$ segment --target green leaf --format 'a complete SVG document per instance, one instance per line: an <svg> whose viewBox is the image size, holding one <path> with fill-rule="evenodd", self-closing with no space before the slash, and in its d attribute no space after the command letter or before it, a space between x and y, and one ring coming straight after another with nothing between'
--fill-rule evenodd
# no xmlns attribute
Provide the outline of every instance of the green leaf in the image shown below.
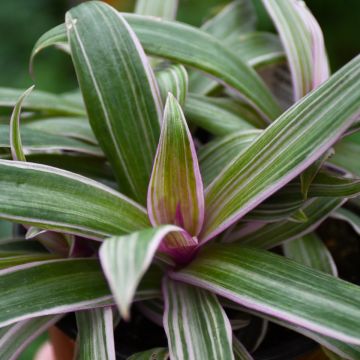
<svg viewBox="0 0 360 360"><path fill-rule="evenodd" d="M85 115L85 111L82 105L68 99L66 99L60 95L56 95L38 90L34 90L24 101L23 106L25 110L37 111L48 114L59 115L81 116ZM24 91L16 89L0 87L0 107L13 108Z"/></svg>
<svg viewBox="0 0 360 360"><path fill-rule="evenodd" d="M15 266L16 266L33 262L40 261L53 260L57 258L58 258L58 256L53 254L45 253L32 253L30 252L28 253L17 254L13 255L9 254L8 256L4 257L0 256L0 270Z"/></svg>
<svg viewBox="0 0 360 360"><path fill-rule="evenodd" d="M196 153L191 134L187 126L186 121L181 108L177 101L171 93L169 93L165 107L163 123L158 148L154 162L153 169L149 185L148 196L148 211L150 220L154 226L165 224L174 224L180 226L192 236L197 236L201 230L204 218L204 203L203 186Z"/></svg>
<svg viewBox="0 0 360 360"><path fill-rule="evenodd" d="M295 177L322 155L352 123L355 115L360 111L360 57L357 57L335 74L325 83L288 110L282 115L270 126L247 148L220 173L206 189L206 219L201 237L203 242L210 239L225 229Z"/></svg>
<svg viewBox="0 0 360 360"><path fill-rule="evenodd" d="M45 316L22 321L12 325L0 329L0 358L3 360L13 360L17 359L24 349L35 339L58 321L61 317L61 315L48 315L50 316Z"/></svg>
<svg viewBox="0 0 360 360"><path fill-rule="evenodd" d="M137 0L136 2L135 13L142 15L148 15L157 17L168 20L175 20L177 11L178 4L178 0Z"/></svg>
<svg viewBox="0 0 360 360"><path fill-rule="evenodd" d="M31 92L35 86L32 86L23 93L18 100L14 108L10 121L10 144L12 156L14 160L26 161L25 156L23 150L20 131L20 122L21 110L22 104L26 98Z"/></svg>
<svg viewBox="0 0 360 360"><path fill-rule="evenodd" d="M113 325L113 315L111 306L102 308L80 311L76 312L76 316L78 332L77 349L78 354L77 359L82 360L115 360L116 357L115 352Z"/></svg>
<svg viewBox="0 0 360 360"><path fill-rule="evenodd" d="M172 278L206 289L240 304L248 308L305 328L336 339L342 341L360 345L360 337L358 329L360 318L360 287L299 264L278 255L263 250L248 248L238 245L213 245L204 249L191 264L180 271L172 274Z"/></svg>
<svg viewBox="0 0 360 360"><path fill-rule="evenodd" d="M319 26L316 20L306 6L305 2L301 2L296 0L262 0L269 14L272 18L277 28L287 55L289 65L293 80L294 96L295 101L300 99L312 90L316 88L329 77L329 69L323 35Z"/></svg>
<svg viewBox="0 0 360 360"><path fill-rule="evenodd" d="M145 203L147 186L158 139L160 127L161 102L157 85L152 70L136 36L123 17L108 5L98 2L88 2L70 10L66 16L66 20L68 35L73 61L91 125L100 145L111 163L121 191L140 202Z"/></svg>
<svg viewBox="0 0 360 360"><path fill-rule="evenodd" d="M253 358L241 342L234 336L233 337L233 348L234 352L235 360L253 360Z"/></svg>
<svg viewBox="0 0 360 360"><path fill-rule="evenodd" d="M262 248L272 248L287 241L295 239L307 234L317 228L329 215L333 211L344 203L344 199L328 198L319 198L307 203L302 209L308 220L301 222L295 222L292 220L285 220L278 222L270 223L251 233L240 238L236 238L232 235L231 241L239 241L243 245Z"/></svg>
<svg viewBox="0 0 360 360"><path fill-rule="evenodd" d="M360 235L360 216L359 216L355 213L347 209L344 208L340 208L333 212L331 216L334 218L345 221L353 228L356 233Z"/></svg>
<svg viewBox="0 0 360 360"><path fill-rule="evenodd" d="M106 277L122 316L127 319L129 318L129 309L134 298L136 289L141 279L149 267L155 254L155 253L164 237L169 233L182 230L174 226L169 225L156 228L150 228L125 236L108 238L102 245L100 249L100 260Z"/></svg>
<svg viewBox="0 0 360 360"><path fill-rule="evenodd" d="M224 359L235 359L232 352L231 335L231 327L228 319L217 298L209 292L178 282L165 278L163 284L163 294L165 302L164 322L164 326L168 341L171 360L188 360L207 359L211 360Z"/></svg>
<svg viewBox="0 0 360 360"><path fill-rule="evenodd" d="M129 357L127 360L169 360L169 354L168 349L164 348L156 348L142 352L137 353Z"/></svg>
<svg viewBox="0 0 360 360"><path fill-rule="evenodd" d="M149 226L146 211L139 205L117 192L97 182L73 173L43 165L3 160L0 160L0 218L8 220L37 226L46 229L74 233L97 238L103 238L110 235L119 235L141 229Z"/></svg>

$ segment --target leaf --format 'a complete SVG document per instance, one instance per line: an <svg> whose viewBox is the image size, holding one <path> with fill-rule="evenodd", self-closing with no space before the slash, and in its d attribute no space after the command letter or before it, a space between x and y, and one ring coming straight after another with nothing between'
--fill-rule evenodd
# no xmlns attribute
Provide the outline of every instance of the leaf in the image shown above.
<svg viewBox="0 0 360 360"><path fill-rule="evenodd" d="M157 17L162 18L168 20L175 20L178 6L178 0L137 0L136 2L135 13L142 15L148 15Z"/></svg>
<svg viewBox="0 0 360 360"><path fill-rule="evenodd" d="M234 336L233 337L233 345L235 360L253 360L253 358L241 342Z"/></svg>
<svg viewBox="0 0 360 360"><path fill-rule="evenodd" d="M148 194L148 211L151 222L154 226L165 224L174 224L179 226L186 230L191 236L196 236L201 230L204 218L204 203L203 186L196 153L191 134L187 126L186 121L180 106L177 101L170 92L165 106L163 123L158 148L154 162L153 169L149 185Z"/></svg>
<svg viewBox="0 0 360 360"><path fill-rule="evenodd" d="M16 266L33 262L51 260L53 260L60 257L54 254L44 253L32 253L28 252L30 253L24 253L13 255L9 254L8 256L4 257L0 257L0 270Z"/></svg>
<svg viewBox="0 0 360 360"><path fill-rule="evenodd" d="M360 287L307 267L266 251L243 247L239 245L214 245L203 249L192 263L180 271L172 274L172 278L206 289L256 311L282 320L339 340L359 345L360 339L358 328L360 317Z"/></svg>
<svg viewBox="0 0 360 360"><path fill-rule="evenodd" d="M316 88L329 77L329 69L323 35L317 22L304 2L293 0L262 0L269 14L274 22L282 41L287 57L293 81L294 99L296 101L300 99L312 90Z"/></svg>
<svg viewBox="0 0 360 360"><path fill-rule="evenodd" d="M165 63L160 65L155 73L156 78L159 86L161 97L164 103L165 103L169 92L173 94L182 107L185 103L186 98L188 90L188 75L186 69L183 65L170 65Z"/></svg>
<svg viewBox="0 0 360 360"><path fill-rule="evenodd" d="M360 75L360 57L357 57L335 74L325 83L284 113L270 126L247 148L222 171L205 190L206 218L201 236L202 242L206 242L225 229L295 177L322 155L352 123L354 115L360 112Z"/></svg>
<svg viewBox="0 0 360 360"><path fill-rule="evenodd" d="M309 233L317 228L329 215L332 212L343 204L346 200L333 198L318 198L308 203L302 208L307 218L307 220L303 222L295 222L291 220L286 220L267 224L256 231L253 232L240 238L231 238L231 242L238 240L243 245L262 248L272 248L287 241L293 240Z"/></svg>
<svg viewBox="0 0 360 360"><path fill-rule="evenodd" d="M331 214L331 217L341 220L346 221L353 229L356 233L360 235L360 217L355 213L347 209L343 208L339 208Z"/></svg>
<svg viewBox="0 0 360 360"><path fill-rule="evenodd" d="M337 271L336 266L332 257L329 251L325 245L319 237L315 233L311 233L303 237L287 242L283 244L284 255L302 264L335 276L337 276Z"/></svg>
<svg viewBox="0 0 360 360"><path fill-rule="evenodd" d="M114 190L87 178L62 170L39 164L0 160L0 218L53 230L78 234L88 237L102 238L112 235L119 235L132 232L149 226L146 211L139 205Z"/></svg>
<svg viewBox="0 0 360 360"><path fill-rule="evenodd" d="M76 73L83 96L90 123L95 135L112 166L121 191L141 203L145 203L147 185L150 177L152 161L154 157L160 129L161 102L154 75L138 39L122 16L109 6L99 2L88 2L70 10L66 16L67 32Z"/></svg>
<svg viewBox="0 0 360 360"><path fill-rule="evenodd" d="M37 111L49 114L77 116L83 116L85 113L83 106L70 100L66 99L60 95L56 95L38 90L34 90L23 103L23 108L26 110ZM24 90L0 87L0 107L10 108L14 108L18 99L23 94Z"/></svg>
<svg viewBox="0 0 360 360"><path fill-rule="evenodd" d="M20 122L21 110L22 104L26 98L31 92L35 86L32 86L24 92L18 100L11 116L10 123L10 144L12 156L14 160L26 161L25 156L23 150L20 132Z"/></svg>
<svg viewBox="0 0 360 360"><path fill-rule="evenodd" d="M77 359L82 360L86 360L90 359L95 360L115 360L116 357L115 352L113 325L113 316L111 307L105 307L103 308L93 309L76 312L76 318L78 331L77 348L78 354Z"/></svg>
<svg viewBox="0 0 360 360"><path fill-rule="evenodd" d="M156 348L142 352L137 353L129 357L127 360L168 360L169 358L169 354L168 349L164 348Z"/></svg>
<svg viewBox="0 0 360 360"><path fill-rule="evenodd" d="M123 318L129 319L129 310L134 298L136 289L141 279L148 269L159 246L164 237L169 233L182 230L174 226L169 225L156 228L150 228L125 236L108 238L102 245L99 254L103 270L121 314Z"/></svg>
<svg viewBox="0 0 360 360"><path fill-rule="evenodd" d="M168 341L170 355L171 359L178 360L189 359L187 360L208 359L234 359L231 342L231 327L225 313L215 295L203 290L165 278L163 284L163 294L165 303L164 320L164 326Z"/></svg>
<svg viewBox="0 0 360 360"><path fill-rule="evenodd" d="M150 55L168 59L194 68L215 77L220 83L229 87L255 107L265 120L274 119L281 113L280 108L257 74L239 58L225 47L219 40L194 27L178 22L172 22L131 14L123 14L124 18L134 30L146 52ZM57 27L42 36L35 45L32 54L32 60L39 51L49 46L66 42L65 28Z"/></svg>
<svg viewBox="0 0 360 360"><path fill-rule="evenodd" d="M57 322L61 317L61 315L48 315L50 316L45 316L22 321L4 328L0 328L0 358L3 360L16 360L26 347L40 335Z"/></svg>

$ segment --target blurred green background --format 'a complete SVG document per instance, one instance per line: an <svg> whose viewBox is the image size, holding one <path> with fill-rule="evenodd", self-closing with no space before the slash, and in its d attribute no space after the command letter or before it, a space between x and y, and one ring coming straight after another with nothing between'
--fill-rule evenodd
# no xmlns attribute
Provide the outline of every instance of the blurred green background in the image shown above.
<svg viewBox="0 0 360 360"><path fill-rule="evenodd" d="M30 86L33 82L28 72L28 63L29 55L33 45L42 33L63 21L66 10L80 2L79 0L0 0L0 86L23 88ZM360 34L359 30L360 18L360 0L308 0L307 4L313 12L323 29L333 72L360 52ZM38 89L59 92L70 90L76 86L72 67L68 57L59 51L53 50L47 50L38 57L35 66L35 83ZM195 25L199 25L222 6L229 2L228 0L181 0L177 19ZM271 22L264 11L260 0L254 0L260 19L258 27L263 30L273 30ZM132 11L135 0L111 0L106 1L123 11Z"/></svg>
<svg viewBox="0 0 360 360"><path fill-rule="evenodd" d="M20 88L26 88L34 82L29 75L28 68L28 61L32 47L38 38L47 30L63 22L65 11L80 2L79 0L0 0L0 86ZM360 0L309 0L305 2L318 20L323 30L330 61L332 71L336 70L360 52ZM36 88L54 92L61 92L71 90L77 86L72 66L68 56L59 51L53 50L46 50L36 60L34 71ZM223 6L230 0L180 0L178 15L178 20L198 26ZM274 31L272 24L265 11L260 0L254 0L259 18L258 28L262 30ZM122 11L133 11L135 0L108 0L108 2ZM45 334L28 348L21 358L23 360L33 359L34 355L40 344L46 340Z"/></svg>

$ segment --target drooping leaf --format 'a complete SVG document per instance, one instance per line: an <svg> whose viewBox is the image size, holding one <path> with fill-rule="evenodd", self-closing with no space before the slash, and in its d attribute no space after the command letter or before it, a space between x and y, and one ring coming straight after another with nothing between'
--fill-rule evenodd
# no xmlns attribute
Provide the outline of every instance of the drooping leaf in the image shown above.
<svg viewBox="0 0 360 360"><path fill-rule="evenodd" d="M356 233L360 235L360 217L355 213L347 209L343 208L339 208L331 214L331 217L341 220L345 221L353 228Z"/></svg>
<svg viewBox="0 0 360 360"><path fill-rule="evenodd" d="M26 98L31 92L35 86L32 86L23 93L18 100L14 108L10 121L10 145L12 156L14 160L26 161L24 153L21 139L20 128L20 120L22 104Z"/></svg>
<svg viewBox="0 0 360 360"><path fill-rule="evenodd" d="M95 360L116 360L114 341L113 318L112 307L104 307L102 308L86 310L76 312L76 316L78 332L77 346L78 360L86 360L90 359Z"/></svg>
<svg viewBox="0 0 360 360"><path fill-rule="evenodd" d="M171 359L178 360L189 359L187 360L207 359L211 360L222 359L234 359L231 342L231 327L228 319L225 313L215 295L201 289L196 288L186 284L165 278L163 284L163 294L165 303L164 322L164 326L168 341L170 355Z"/></svg>
<svg viewBox="0 0 360 360"><path fill-rule="evenodd" d="M149 180L152 162L154 157L159 134L160 125L161 103L155 78L144 52L136 36L124 18L112 8L104 3L96 2L88 2L70 10L66 16L67 30L73 61L92 129L112 166L121 191L142 203L145 202L147 185Z"/></svg>
<svg viewBox="0 0 360 360"><path fill-rule="evenodd" d="M129 357L127 360L169 360L169 353L168 349L164 348L156 348L142 352L137 353Z"/></svg>
<svg viewBox="0 0 360 360"><path fill-rule="evenodd" d="M326 82L283 114L270 126L247 148L219 174L207 188L205 197L206 205L206 219L201 237L203 242L212 238L244 215L300 173L323 154L353 122L354 115L360 113L360 57L357 57L335 74Z"/></svg>
<svg viewBox="0 0 360 360"><path fill-rule="evenodd" d="M171 274L174 279L207 289L219 295L223 296L248 308L305 328L336 339L342 341L360 345L360 336L358 330L358 325L360 318L360 287L323 273L266 251L244 247L240 245L214 245L203 249L192 263L180 271Z"/></svg>
<svg viewBox="0 0 360 360"><path fill-rule="evenodd" d="M110 235L119 235L146 228L149 224L145 210L139 205L114 190L87 178L62 170L39 164L0 160L0 218L22 223L38 226L45 229L55 230L79 234L97 238L103 238Z"/></svg>
<svg viewBox="0 0 360 360"><path fill-rule="evenodd" d="M169 93L165 108L162 129L149 186L148 195L148 206L149 218L154 226L164 224L174 224L179 226L186 230L191 236L196 236L200 232L204 218L204 203L203 186L196 153L192 138L180 106L171 93Z"/></svg>
<svg viewBox="0 0 360 360"><path fill-rule="evenodd" d="M18 323L0 329L0 358L3 360L16 360L25 348L35 339L58 321L61 317L61 315L49 315L35 318L18 322Z"/></svg>
<svg viewBox="0 0 360 360"><path fill-rule="evenodd" d="M135 13L142 15L148 15L157 17L162 18L168 20L175 20L178 6L178 0L137 0L136 2Z"/></svg>
<svg viewBox="0 0 360 360"><path fill-rule="evenodd" d="M102 267L119 309L122 316L128 319L130 307L134 298L136 289L142 277L148 269L157 250L161 242L168 233L182 230L174 226L169 225L156 228L150 228L129 235L118 237L113 237L106 240L101 247L99 254Z"/></svg>
<svg viewBox="0 0 360 360"><path fill-rule="evenodd" d="M306 6L305 2L296 0L262 0L265 6L276 26L284 47L287 57L293 81L294 99L296 101L300 99L312 90L316 88L329 77L329 69L323 36L320 28L316 20Z"/></svg>

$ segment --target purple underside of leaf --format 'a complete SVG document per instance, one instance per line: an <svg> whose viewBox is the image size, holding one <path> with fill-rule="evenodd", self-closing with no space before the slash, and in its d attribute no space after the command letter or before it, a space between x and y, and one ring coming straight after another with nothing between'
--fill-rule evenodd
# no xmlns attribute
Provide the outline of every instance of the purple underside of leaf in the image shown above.
<svg viewBox="0 0 360 360"><path fill-rule="evenodd" d="M177 234L167 238L165 242L169 247L195 245L197 242L195 237L200 233L204 219L204 201L203 186L194 144L181 108L174 96L169 92L166 104L159 143L156 154L148 191L148 212L151 223L155 226L163 224L173 224L182 227L188 234Z"/></svg>

